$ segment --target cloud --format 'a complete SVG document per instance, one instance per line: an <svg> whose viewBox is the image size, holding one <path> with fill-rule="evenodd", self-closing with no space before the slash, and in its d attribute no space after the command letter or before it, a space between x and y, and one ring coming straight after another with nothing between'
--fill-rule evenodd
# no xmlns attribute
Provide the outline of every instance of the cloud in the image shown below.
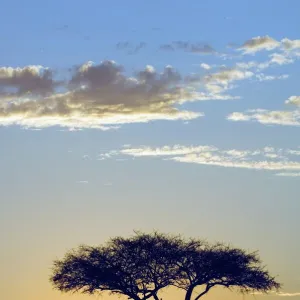
<svg viewBox="0 0 300 300"><path fill-rule="evenodd" d="M298 156L299 155L300 157L300 150L287 150L288 153L292 155L297 155Z"/></svg>
<svg viewBox="0 0 300 300"><path fill-rule="evenodd" d="M31 127L40 128L52 126L58 126L70 128L97 128L105 130L122 124L147 122L157 120L189 120L204 116L199 112L182 110L177 106L187 101L206 100L211 96L196 93L194 87L173 68L167 65L162 72L157 72L152 66L148 66L131 77L124 74L124 68L112 61L105 61L97 65L91 62L86 63L73 69L72 76L64 87L67 91L52 90L56 83L49 78L50 74L47 70L40 73L37 68L28 67L19 70L1 69L1 88L2 93L0 99L0 125L6 126L15 125L31 128ZM10 101L4 101L8 94L3 95L4 90L12 85L18 87L16 92L10 94Z"/></svg>
<svg viewBox="0 0 300 300"><path fill-rule="evenodd" d="M128 155L134 157L160 157L166 160L172 160L177 162L198 164L222 167L237 168L258 170L279 171L300 171L300 159L298 158L292 160L290 149L275 149L271 147L267 147L260 149L251 150L229 149L222 150L214 146L208 145L191 146L175 145L176 146L150 147L145 146L136 148L124 148L118 151L114 150L113 155L121 156Z"/></svg>
<svg viewBox="0 0 300 300"><path fill-rule="evenodd" d="M250 78L255 75L253 74L255 73L245 70L240 70L236 68L231 68L233 69L224 69L214 73L205 76L204 81L206 85L207 90L214 93L218 93L218 94L231 88L230 84L235 81L239 81L244 80Z"/></svg>
<svg viewBox="0 0 300 300"><path fill-rule="evenodd" d="M243 69L247 70L252 69L256 69L256 71L260 71L268 68L272 66L278 65L280 66L293 63L295 60L289 56L289 54L288 54L273 53L269 55L270 59L268 61L262 62L252 61L244 62L240 62L235 65L239 69Z"/></svg>
<svg viewBox="0 0 300 300"><path fill-rule="evenodd" d="M217 150L217 148L210 146L202 146L192 147L194 146L189 147L178 145L176 145L172 147L166 146L159 148L144 147L140 148L126 148L120 151L123 154L125 154L137 157L148 156L162 156L183 155L202 152L209 152Z"/></svg>
<svg viewBox="0 0 300 300"><path fill-rule="evenodd" d="M285 102L286 104L290 104L298 106L300 106L300 96L292 96L288 98Z"/></svg>
<svg viewBox="0 0 300 300"><path fill-rule="evenodd" d="M205 54L211 54L216 53L215 49L210 46L211 45L206 45L192 44L189 49L188 52L194 53Z"/></svg>
<svg viewBox="0 0 300 300"><path fill-rule="evenodd" d="M291 50L300 49L300 42L299 38L298 40L291 40L287 38L285 38L281 40L281 42L285 50Z"/></svg>
<svg viewBox="0 0 300 300"><path fill-rule="evenodd" d="M119 50L125 50L129 51L126 53L131 54L135 54L139 52L139 51L147 46L147 43L145 42L140 42L137 44L133 44L128 41L124 42L118 42L116 45L116 49Z"/></svg>
<svg viewBox="0 0 300 300"><path fill-rule="evenodd" d="M300 52L298 52L300 49L300 40L291 40L287 38L284 38L278 41L266 35L267 36L258 36L250 39L245 42L241 47L237 48L238 51L242 52L243 55L248 54L254 54L259 51L272 51L277 49L283 53L275 53L270 55L271 60L265 64L265 68L266 67L273 63L281 65L291 63L294 61L293 57L300 57ZM264 64L261 64L262 69L264 66Z"/></svg>
<svg viewBox="0 0 300 300"><path fill-rule="evenodd" d="M257 109L255 110L249 110L244 113L238 112L234 112L227 116L227 119L231 121L256 121L262 124L267 125L273 125L296 126L300 126L300 111L273 111L261 109Z"/></svg>
<svg viewBox="0 0 300 300"><path fill-rule="evenodd" d="M23 68L1 67L0 70L0 99L6 98L10 99L14 97L34 95L47 95L52 93L54 88L60 83L53 81L53 75L52 71L39 65L31 65Z"/></svg>
<svg viewBox="0 0 300 300"><path fill-rule="evenodd" d="M255 292L251 294L255 295L270 296L290 297L293 297L300 296L300 292L289 293L285 292L273 292L267 293Z"/></svg>
<svg viewBox="0 0 300 300"><path fill-rule="evenodd" d="M281 65L293 63L295 61L291 58L290 58L283 54L278 53L274 53L269 55L271 58L271 59L269 63L270 64L276 64Z"/></svg>
<svg viewBox="0 0 300 300"><path fill-rule="evenodd" d="M248 40L239 48L237 49L243 52L243 54L253 54L259 51L266 50L264 51L269 51L274 49L280 46L280 43L267 35L265 36L259 36L252 38Z"/></svg>
<svg viewBox="0 0 300 300"><path fill-rule="evenodd" d="M175 51L175 49L173 45L169 44L164 44L160 46L159 49L165 51Z"/></svg>
<svg viewBox="0 0 300 300"><path fill-rule="evenodd" d="M263 109L258 109L248 110L244 112L233 112L227 116L227 120L234 121L255 121L267 125L275 125L296 126L300 126L300 109L298 109L299 102L300 98L299 96L290 96L285 102L285 104L292 104L296 106L296 109L289 111L283 111L277 110L275 111Z"/></svg>
<svg viewBox="0 0 300 300"><path fill-rule="evenodd" d="M129 48L131 46L130 42L126 41L127 42L119 42L116 44L116 48L117 50L121 50Z"/></svg>
<svg viewBox="0 0 300 300"><path fill-rule="evenodd" d="M260 74L256 74L255 76L258 80L258 81L262 82L265 81L282 80L286 79L290 76L288 74L278 75L280 76L267 75L263 73L258 73Z"/></svg>
<svg viewBox="0 0 300 300"><path fill-rule="evenodd" d="M132 50L130 50L128 54L135 54L141 50L142 49L146 47L148 45L144 42L140 42L139 44L135 46Z"/></svg>
<svg viewBox="0 0 300 300"><path fill-rule="evenodd" d="M280 173L277 173L276 176L289 177L300 177L300 172L296 173L288 172L284 172ZM300 296L300 293L299 294Z"/></svg>
<svg viewBox="0 0 300 300"><path fill-rule="evenodd" d="M289 297L300 296L300 292L291 293L287 293L281 292L283 293L277 293L276 295L284 297Z"/></svg>
<svg viewBox="0 0 300 300"><path fill-rule="evenodd" d="M85 154L82 156L83 160L91 160L91 157L87 154Z"/></svg>
<svg viewBox="0 0 300 300"><path fill-rule="evenodd" d="M186 52L194 53L199 54L216 54L216 50L211 46L207 44L199 43L192 43L185 41L174 41L169 44L164 44L159 47L160 50L167 51L182 50Z"/></svg>
<svg viewBox="0 0 300 300"><path fill-rule="evenodd" d="M202 63L201 62L200 67L206 70L210 70L211 68L211 66L205 63Z"/></svg>

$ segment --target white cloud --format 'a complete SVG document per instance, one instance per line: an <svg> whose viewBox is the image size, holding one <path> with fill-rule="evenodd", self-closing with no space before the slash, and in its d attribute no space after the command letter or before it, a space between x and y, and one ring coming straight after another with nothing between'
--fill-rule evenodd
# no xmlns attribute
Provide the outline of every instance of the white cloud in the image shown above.
<svg viewBox="0 0 300 300"><path fill-rule="evenodd" d="M227 119L233 121L247 121L251 120L251 116L249 116L246 114L239 112L234 112L227 116Z"/></svg>
<svg viewBox="0 0 300 300"><path fill-rule="evenodd" d="M292 52L295 50L299 50L300 48L300 40L291 40L287 38L283 38L280 42L274 39L267 35L265 36L258 36L250 39L245 42L244 43L238 50L243 52L243 54L253 54L259 51L270 51L279 48L284 51L288 52Z"/></svg>
<svg viewBox="0 0 300 300"><path fill-rule="evenodd" d="M173 146L166 146L158 148L145 147L141 148L130 148L124 149L120 151L122 154L126 154L138 157L145 156L160 156L179 155L184 155L193 153L206 152L210 152L215 151L218 149L217 148L210 146L195 146L197 147L192 146L188 147L179 145L175 145Z"/></svg>
<svg viewBox="0 0 300 300"><path fill-rule="evenodd" d="M274 111L258 109L259 110L255 110L247 111L244 113L238 112L234 112L227 116L227 119L231 121L256 121L262 124L269 125L275 125L296 126L300 126L300 111Z"/></svg>
<svg viewBox="0 0 300 300"><path fill-rule="evenodd" d="M274 39L268 36L258 36L246 41L238 50L242 51L245 54L253 54L259 51L265 50L268 51L272 50L280 46L280 43Z"/></svg>
<svg viewBox="0 0 300 300"><path fill-rule="evenodd" d="M233 69L224 69L214 73L207 75L204 77L205 87L209 92L214 94L221 95L222 95L223 92L232 88L232 83L236 81L239 81L244 80L250 78L254 75L254 73L247 70L240 70L236 68L231 68Z"/></svg>
<svg viewBox="0 0 300 300"><path fill-rule="evenodd" d="M280 292L276 294L279 296L286 297L291 297L300 296L300 292L290 293L289 293Z"/></svg>
<svg viewBox="0 0 300 300"><path fill-rule="evenodd" d="M258 62L254 61L251 61L247 62L242 62L236 63L236 67L240 69L248 69L257 68L258 66Z"/></svg>
<svg viewBox="0 0 300 300"><path fill-rule="evenodd" d="M300 157L300 150L292 150L291 149L287 150L288 153L292 155L299 155Z"/></svg>
<svg viewBox="0 0 300 300"><path fill-rule="evenodd" d="M211 68L211 66L205 63L202 63L200 64L201 68L202 68L206 70L210 70Z"/></svg>
<svg viewBox="0 0 300 300"><path fill-rule="evenodd" d="M287 55L276 53L272 53L274 54L270 54L271 59L269 63L272 64L272 63L280 65L289 64L294 62L294 60L293 59L286 56Z"/></svg>
<svg viewBox="0 0 300 300"><path fill-rule="evenodd" d="M288 172L284 172L280 173L277 173L276 176L289 177L300 177L300 172L296 173ZM300 293L299 294L300 296Z"/></svg>
<svg viewBox="0 0 300 300"><path fill-rule="evenodd" d="M115 151L115 155L127 155L135 157L160 157L164 159L187 163L191 163L214 166L236 168L275 171L300 171L300 160L291 160L291 149L277 149L270 147L266 147L262 149L248 150L229 149L225 150L220 149L214 146L205 145L195 146L188 146L176 145L174 146L166 146L153 148L145 146L136 148L128 148Z"/></svg>
<svg viewBox="0 0 300 300"><path fill-rule="evenodd" d="M280 76L267 75L263 73L258 73L260 74L256 74L255 76L260 82L265 81L282 80L286 79L290 76L288 74L278 75Z"/></svg>
<svg viewBox="0 0 300 300"><path fill-rule="evenodd" d="M296 109L291 111L276 111L261 109L255 109L253 110L248 110L245 112L234 112L227 116L227 119L231 121L255 121L267 125L275 125L296 126L300 126L300 110ZM297 106L299 101L299 96L291 96L284 102L287 104L293 104Z"/></svg>
<svg viewBox="0 0 300 300"><path fill-rule="evenodd" d="M293 63L295 60L289 56L289 53L282 53L284 54L278 53L273 53L269 55L270 59L264 62L251 61L245 62L240 62L236 63L236 68L240 69L245 70L255 69L256 71L260 71L268 68L272 66L278 65L280 66Z"/></svg>
<svg viewBox="0 0 300 300"><path fill-rule="evenodd" d="M226 69L206 76L206 81L209 83L213 84L217 84L228 85L230 82L239 80L243 80L249 78L253 76L253 73L249 71L244 71L236 69Z"/></svg>
<svg viewBox="0 0 300 300"><path fill-rule="evenodd" d="M274 291L269 293L255 292L251 294L255 295L270 296L290 297L293 297L300 296L300 292L295 292L291 293L285 292L274 292Z"/></svg>
<svg viewBox="0 0 300 300"><path fill-rule="evenodd" d="M85 160L91 160L91 158L88 154L84 154L82 158Z"/></svg>
<svg viewBox="0 0 300 300"><path fill-rule="evenodd" d="M300 42L299 38L298 40L291 40L287 38L285 38L281 40L281 42L285 50L291 50L300 49Z"/></svg>
<svg viewBox="0 0 300 300"><path fill-rule="evenodd" d="M271 151L271 153L275 152L275 149L272 147L267 146L263 148L263 149L265 153L270 153Z"/></svg>
<svg viewBox="0 0 300 300"><path fill-rule="evenodd" d="M300 106L300 96L292 96L288 98L285 102L287 104L292 104L298 106Z"/></svg>

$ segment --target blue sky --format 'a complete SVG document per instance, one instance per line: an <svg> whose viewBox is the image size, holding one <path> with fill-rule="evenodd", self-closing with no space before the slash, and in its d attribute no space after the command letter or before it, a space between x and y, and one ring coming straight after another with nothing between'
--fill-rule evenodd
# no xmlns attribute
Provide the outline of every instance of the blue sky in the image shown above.
<svg viewBox="0 0 300 300"><path fill-rule="evenodd" d="M299 136L300 114L299 69L300 55L299 16L300 2L296 0L210 1L54 1L48 3L37 1L6 1L2 6L0 33L3 41L0 47L0 104L1 168L0 233L5 243L0 252L3 262L0 274L1 297L6 300L67 299L81 300L89 297L61 295L51 289L48 278L52 260L81 243L98 244L115 235L130 235L135 228L147 231L157 230L229 242L239 247L260 251L262 259L284 285L282 293L258 298L300 297L299 250L299 225L300 141ZM239 298L243 297L218 289L210 298ZM181 299L171 292L163 298Z"/></svg>

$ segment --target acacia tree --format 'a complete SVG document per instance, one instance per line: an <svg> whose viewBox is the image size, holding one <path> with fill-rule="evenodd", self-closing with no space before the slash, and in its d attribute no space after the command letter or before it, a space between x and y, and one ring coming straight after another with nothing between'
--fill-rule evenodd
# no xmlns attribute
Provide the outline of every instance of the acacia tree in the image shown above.
<svg viewBox="0 0 300 300"><path fill-rule="evenodd" d="M174 285L186 291L185 300L197 300L210 291L210 289L216 286L221 286L227 288L237 288L239 292L245 293L257 291L263 292L267 292L274 289L277 290L280 288L280 284L269 273L262 265L257 252L249 253L241 249L230 247L229 245L219 244L212 245L206 244L202 244L199 249L199 243L193 241L186 242L182 250L182 255L177 264L180 274L179 278ZM195 293L196 287L203 287L202 292Z"/></svg>
<svg viewBox="0 0 300 300"><path fill-rule="evenodd" d="M134 237L127 238L117 237L112 239L104 246L95 247L81 246L76 250L69 251L62 260L56 260L54 264L53 273L50 279L55 288L63 292L79 292L92 294L106 291L116 294L121 294L135 300L146 300L152 297L158 300L158 292L167 286L173 286L186 291L185 300L197 300L208 292L215 286L222 286L228 288L237 288L241 292L259 291L264 292L280 288L280 284L264 269L256 252L252 253L222 244L211 245L202 240L191 239L187 241L179 236L171 236L155 232L151 234L137 233ZM198 286L203 287L203 291L199 293L194 292Z"/></svg>
<svg viewBox="0 0 300 300"><path fill-rule="evenodd" d="M78 250L73 250L66 254L62 260L56 260L54 263L53 274L50 279L55 288L63 292L79 292L92 294L106 291L116 294L121 294L126 295L129 299L140 300L145 300L151 297L158 300L157 294L159 290L170 285L174 284L177 277L176 261L183 242L179 237L170 237L159 233L149 234L137 233L134 237L128 238L119 237L111 239L105 246L96 247L80 246Z"/></svg>

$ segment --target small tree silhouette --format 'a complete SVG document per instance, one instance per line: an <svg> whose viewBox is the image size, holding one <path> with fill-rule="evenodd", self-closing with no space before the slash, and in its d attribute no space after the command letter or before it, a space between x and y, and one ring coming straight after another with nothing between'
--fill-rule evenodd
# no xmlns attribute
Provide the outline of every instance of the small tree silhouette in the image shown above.
<svg viewBox="0 0 300 300"><path fill-rule="evenodd" d="M185 290L185 300L197 300L204 295L214 286L222 286L228 288L236 287L241 292L247 293L253 291L267 292L271 290L280 288L280 284L262 267L261 262L256 252L251 253L222 244L210 245L204 241L194 239L186 240L178 236L172 236L155 232L151 234L137 233L134 237L127 238L117 237L112 239L104 246L95 247L81 246L76 250L69 251L62 260L56 260L54 264L53 273L50 279L55 288L63 292L79 292L92 294L107 291L113 294L120 294L135 300L145 300L152 297L158 300L158 292L169 285ZM203 285L203 291L192 297L195 293L195 288Z"/></svg>

